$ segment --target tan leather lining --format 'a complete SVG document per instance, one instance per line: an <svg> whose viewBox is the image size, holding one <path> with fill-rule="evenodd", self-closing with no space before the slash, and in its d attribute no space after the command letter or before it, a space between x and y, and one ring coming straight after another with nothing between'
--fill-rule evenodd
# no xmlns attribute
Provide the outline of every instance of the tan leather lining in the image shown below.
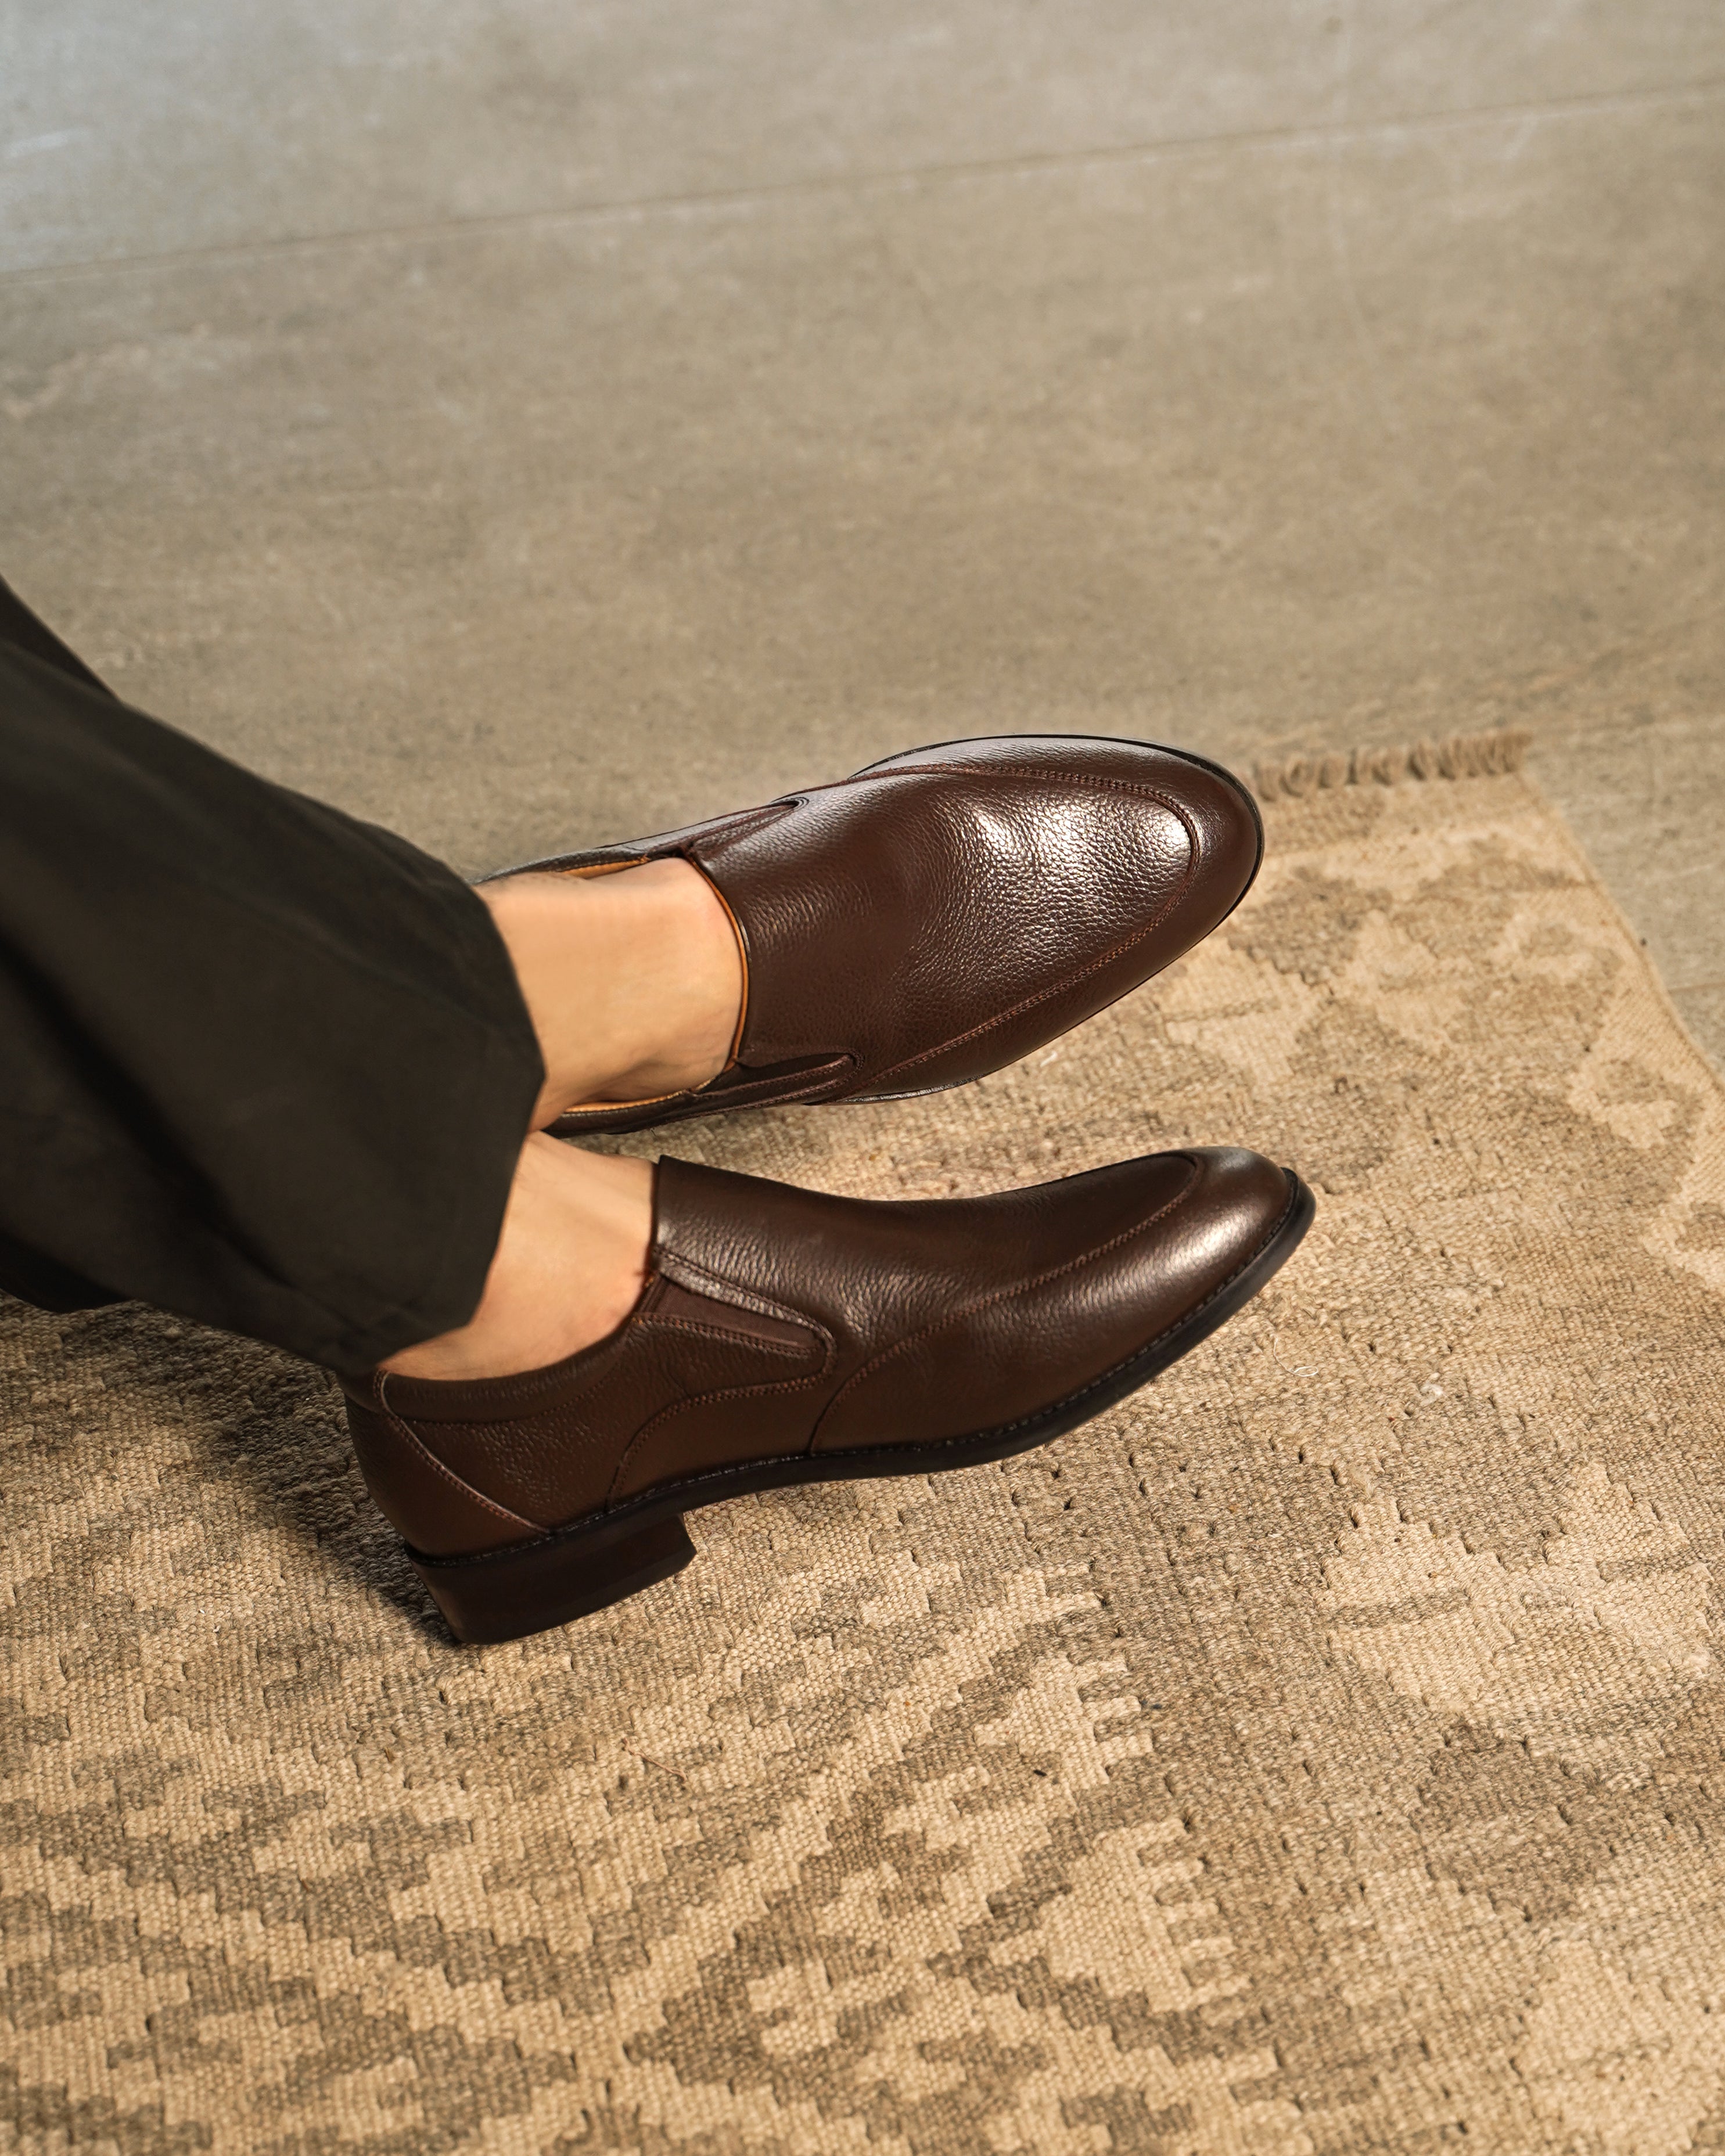
<svg viewBox="0 0 1725 2156"><path fill-rule="evenodd" d="M565 876L588 879L608 875L645 865L653 857L644 855L618 861L608 861L585 865L566 867L550 871L554 874Z"/></svg>
<svg viewBox="0 0 1725 2156"><path fill-rule="evenodd" d="M606 1101L583 1103L561 1111L558 1121L564 1116L594 1113L610 1115L629 1112L686 1097L693 1089L683 1089L678 1091L630 1101Z"/></svg>

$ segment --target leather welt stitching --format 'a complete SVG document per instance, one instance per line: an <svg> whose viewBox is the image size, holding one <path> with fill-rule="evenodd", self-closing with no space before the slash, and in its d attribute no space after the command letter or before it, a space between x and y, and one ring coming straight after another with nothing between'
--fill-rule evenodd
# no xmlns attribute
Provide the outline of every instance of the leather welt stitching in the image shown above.
<svg viewBox="0 0 1725 2156"><path fill-rule="evenodd" d="M388 1402L385 1390L386 1378L381 1375L376 1383L375 1399L386 1419L418 1457L462 1496L475 1502L500 1520L529 1531L545 1532L545 1523L531 1521L495 1502L454 1472L439 1457L429 1450Z"/></svg>
<svg viewBox="0 0 1725 2156"><path fill-rule="evenodd" d="M955 1312L947 1312L878 1353L849 1378L824 1409L810 1441L810 1450L819 1442L820 1430L850 1391L893 1358L914 1348L925 1340L975 1317L985 1310L1026 1294L1095 1261L1149 1231L1189 1195L1198 1173L1196 1163L1183 1187L1153 1214L1101 1245L1038 1276L998 1291Z"/></svg>
<svg viewBox="0 0 1725 2156"><path fill-rule="evenodd" d="M1189 865L1161 908L1143 927L1084 967L998 1014L942 1043L870 1075L864 1082L871 1086L947 1052L1010 1022L1041 1003L1064 993L1117 960L1154 932L1183 898L1197 873L1199 849L1194 826L1177 802L1143 788L1130 788L1158 802L1177 817L1188 834Z"/></svg>

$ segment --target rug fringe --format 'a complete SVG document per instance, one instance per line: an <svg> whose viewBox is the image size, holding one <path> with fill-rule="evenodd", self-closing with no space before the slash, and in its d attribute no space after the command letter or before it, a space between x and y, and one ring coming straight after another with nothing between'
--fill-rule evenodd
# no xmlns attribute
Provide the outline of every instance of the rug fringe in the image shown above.
<svg viewBox="0 0 1725 2156"><path fill-rule="evenodd" d="M1408 747L1296 754L1285 758L1259 762L1253 774L1256 790L1262 800L1308 797L1320 790L1371 783L1394 785L1404 779L1459 778L1503 774L1521 769L1532 736L1524 730L1499 729L1433 740L1426 737Z"/></svg>

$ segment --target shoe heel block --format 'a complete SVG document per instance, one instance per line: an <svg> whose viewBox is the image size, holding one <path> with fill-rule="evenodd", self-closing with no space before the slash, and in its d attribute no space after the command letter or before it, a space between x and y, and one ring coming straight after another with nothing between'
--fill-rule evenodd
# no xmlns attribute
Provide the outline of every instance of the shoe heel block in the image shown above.
<svg viewBox="0 0 1725 2156"><path fill-rule="evenodd" d="M648 1522L603 1520L531 1543L464 1558L429 1557L408 1548L406 1553L458 1640L471 1644L495 1644L551 1630L638 1593L683 1569L696 1554L679 1515L674 1512Z"/></svg>

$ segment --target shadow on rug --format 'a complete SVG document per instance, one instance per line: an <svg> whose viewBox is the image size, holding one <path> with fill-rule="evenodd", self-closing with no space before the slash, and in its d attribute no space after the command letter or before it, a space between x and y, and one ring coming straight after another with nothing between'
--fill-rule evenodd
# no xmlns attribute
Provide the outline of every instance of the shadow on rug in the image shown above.
<svg viewBox="0 0 1725 2156"><path fill-rule="evenodd" d="M782 1111L670 1133L680 1154L862 1195L984 1190L1188 1142L1239 1141L1296 1165L1320 1194L1317 1229L1261 1301L1142 1395L1042 1453L928 1481L786 1491L691 1517L700 1558L679 1580L558 1634L480 1651L448 1645L353 1471L332 1387L285 1358L133 1309L52 1320L9 1304L0 1315L7 1599L0 1609L0 1816L5 1950L0 2144L164 2152L643 2151L658 2156L1425 2149L1460 2134L1489 2150L1667 2151L1725 2145L1725 1707L1714 1662L1725 1264L1725 1091L1681 1031L1642 955L1553 813L1523 779L1436 747L1429 760L1305 759L1267 775L1270 858L1247 904L1201 952L1056 1047L965 1092L882 1107Z"/></svg>

